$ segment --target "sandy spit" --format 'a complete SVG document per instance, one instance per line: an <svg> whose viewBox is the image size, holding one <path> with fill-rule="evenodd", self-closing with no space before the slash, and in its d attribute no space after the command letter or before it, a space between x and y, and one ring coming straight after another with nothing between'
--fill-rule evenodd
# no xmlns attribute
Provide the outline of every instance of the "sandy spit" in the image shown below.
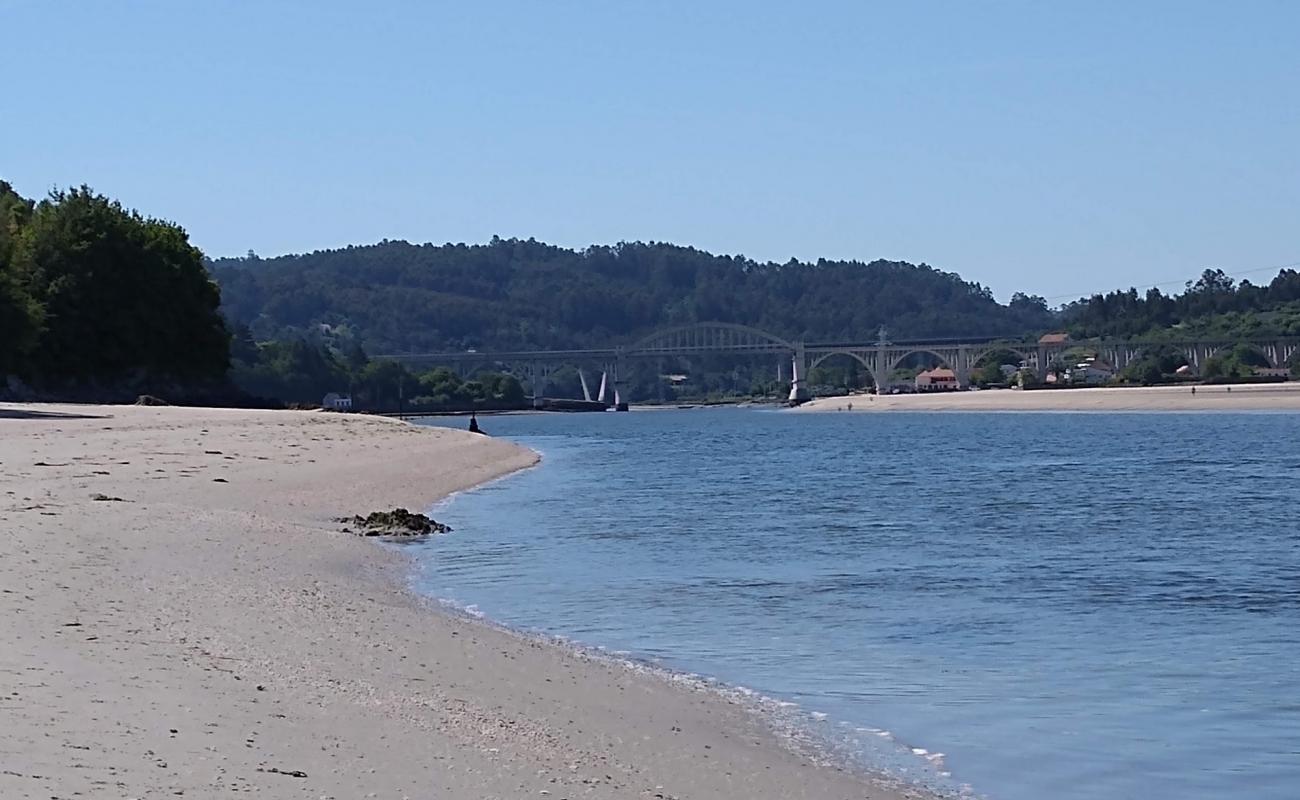
<svg viewBox="0 0 1300 800"><path fill-rule="evenodd" d="M421 510L439 497L535 463L535 454L502 441L372 418L298 412L0 404L0 746L0 798L227 798L244 794L268 798L896 798L915 795L821 764L784 746L759 715L724 698L435 611L407 591L403 557L340 530L333 517L399 505Z"/></svg>
<svg viewBox="0 0 1300 800"><path fill-rule="evenodd" d="M879 397L867 395L819 398L793 410L797 413L850 411L855 412L910 411L964 411L973 412L1064 411L1144 412L1153 411L1202 412L1279 411L1300 412L1300 381L1290 383L1223 386L1198 386L1194 395L1189 387L1115 387L1024 391L1011 389L923 394L888 395Z"/></svg>

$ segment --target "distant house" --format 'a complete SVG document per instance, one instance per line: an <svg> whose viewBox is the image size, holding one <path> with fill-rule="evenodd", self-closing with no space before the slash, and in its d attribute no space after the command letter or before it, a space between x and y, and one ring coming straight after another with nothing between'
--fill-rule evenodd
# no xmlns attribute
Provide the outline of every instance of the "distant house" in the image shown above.
<svg viewBox="0 0 1300 800"><path fill-rule="evenodd" d="M1114 378L1116 371L1111 365L1094 357L1089 357L1078 363L1068 371L1067 378L1072 383L1080 383L1088 385L1100 385L1110 381Z"/></svg>
<svg viewBox="0 0 1300 800"><path fill-rule="evenodd" d="M1064 344L1070 341L1070 335L1066 332L1055 332L1045 334L1039 338L1039 345L1057 345Z"/></svg>
<svg viewBox="0 0 1300 800"><path fill-rule="evenodd" d="M322 408L327 410L342 411L347 411L352 409L353 405L351 396L331 392L324 397L321 404Z"/></svg>
<svg viewBox="0 0 1300 800"><path fill-rule="evenodd" d="M959 388L956 374L950 369L941 367L923 371L915 377L915 387L918 392L945 391L953 391Z"/></svg>

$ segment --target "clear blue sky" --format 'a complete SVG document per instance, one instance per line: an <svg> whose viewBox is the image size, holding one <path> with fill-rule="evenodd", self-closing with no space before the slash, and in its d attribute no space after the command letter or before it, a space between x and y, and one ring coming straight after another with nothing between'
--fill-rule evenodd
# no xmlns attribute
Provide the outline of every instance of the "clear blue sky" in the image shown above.
<svg viewBox="0 0 1300 800"><path fill-rule="evenodd" d="M1053 297L1192 276L1207 265L1235 273L1300 261L1300 5L1294 2L685 2L350 3L336 2L75 2L0 0L6 78L0 100L0 175L29 196L84 182L146 213L178 220L209 255L276 254L392 239L481 242L498 233L575 246L635 239L669 241L766 260L881 257L928 263L991 286L1004 299L1019 288Z"/></svg>

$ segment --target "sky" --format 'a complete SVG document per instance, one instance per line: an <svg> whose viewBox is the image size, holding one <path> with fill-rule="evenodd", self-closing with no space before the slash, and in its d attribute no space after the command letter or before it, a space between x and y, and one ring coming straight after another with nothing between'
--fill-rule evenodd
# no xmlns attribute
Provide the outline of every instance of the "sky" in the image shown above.
<svg viewBox="0 0 1300 800"><path fill-rule="evenodd" d="M1175 289L1210 266L1259 282L1300 257L1300 3L1283 0L1125 2L706 2L227 2L0 0L6 79L0 97L0 176L29 198L83 182L146 214L178 221L209 256L302 252L391 239L439 243L527 237L572 247L632 240L665 241L767 261L882 258L929 264L991 287L1002 300L1019 290L1061 301L1096 291L1161 284Z"/></svg>

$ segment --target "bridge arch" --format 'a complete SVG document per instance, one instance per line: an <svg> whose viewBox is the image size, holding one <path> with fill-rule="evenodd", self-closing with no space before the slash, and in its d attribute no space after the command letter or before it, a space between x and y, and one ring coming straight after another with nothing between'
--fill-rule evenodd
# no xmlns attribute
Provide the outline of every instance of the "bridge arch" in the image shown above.
<svg viewBox="0 0 1300 800"><path fill-rule="evenodd" d="M1258 354L1270 368L1279 368L1285 365L1284 363L1275 363L1274 353L1270 352L1272 348L1247 340L1235 342L1226 342L1207 347L1204 353L1203 360L1208 361L1216 356L1225 355L1243 345Z"/></svg>
<svg viewBox="0 0 1300 800"><path fill-rule="evenodd" d="M1155 342L1127 347L1125 367L1131 365L1146 361L1168 362L1169 367L1168 371L1175 371L1183 366L1195 368L1197 363L1197 355L1196 348L1173 343Z"/></svg>
<svg viewBox="0 0 1300 800"><path fill-rule="evenodd" d="M736 352L795 352L797 348L794 344L780 337L752 327L734 323L712 322L700 322L659 330L645 337L624 350L627 355L661 354L668 355L702 351L730 350Z"/></svg>
<svg viewBox="0 0 1300 800"><path fill-rule="evenodd" d="M811 359L808 366L809 371L816 368L829 359L838 356L847 356L858 362L865 370L873 385L879 390L881 383L876 374L876 368L860 353L848 349L843 350L833 350L822 353Z"/></svg>
<svg viewBox="0 0 1300 800"><path fill-rule="evenodd" d="M902 361L912 355L919 354L928 354L933 356L960 376L961 376L965 367L958 362L957 353L951 352L946 355L938 350L924 347L918 347L907 349L901 349L890 354L884 366L885 374L892 374Z"/></svg>
<svg viewBox="0 0 1300 800"><path fill-rule="evenodd" d="M1020 356L1025 363L1036 363L1038 356L1036 351L1027 350L1023 346L1014 344L993 344L984 347L980 350L972 351L970 355L969 365L972 369L985 357L996 352L1010 352Z"/></svg>

